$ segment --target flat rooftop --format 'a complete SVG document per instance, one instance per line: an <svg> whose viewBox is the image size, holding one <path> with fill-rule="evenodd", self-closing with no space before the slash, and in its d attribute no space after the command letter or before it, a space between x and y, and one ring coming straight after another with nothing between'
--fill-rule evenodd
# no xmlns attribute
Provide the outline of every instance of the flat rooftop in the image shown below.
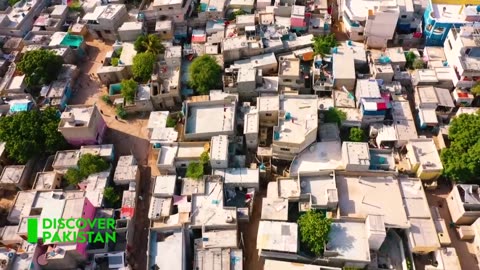
<svg viewBox="0 0 480 270"><path fill-rule="evenodd" d="M280 110L285 111L285 119L279 119L278 128L274 128L274 132L279 132L279 139L274 139L274 143L277 141L281 143L290 143L301 144L310 132L316 132L318 124L318 113L317 96L313 95L287 95L282 99L280 101ZM290 119L286 119L289 115Z"/></svg>
<svg viewBox="0 0 480 270"><path fill-rule="evenodd" d="M331 170L344 169L344 165L342 159L341 149L341 145L340 141L329 141L327 142L318 142L314 144L296 156L296 157L292 162L290 168L290 176L296 176L302 172L313 172L325 170Z"/></svg>
<svg viewBox="0 0 480 270"><path fill-rule="evenodd" d="M284 198L274 197L267 197L262 199L262 205L261 220L266 220L287 221L288 219L288 199Z"/></svg>
<svg viewBox="0 0 480 270"><path fill-rule="evenodd" d="M299 179L300 183L300 190L301 194L311 194L311 202L312 206L318 206L325 207L331 203L338 203L338 194L336 186L335 177L334 171L326 171L319 173L312 173L304 174L300 173Z"/></svg>
<svg viewBox="0 0 480 270"><path fill-rule="evenodd" d="M370 261L370 257L369 242L367 232L367 228L365 222L351 221L340 221L331 223L331 230L329 234L329 240L326 246L326 250L329 252L336 252L339 254L333 258L341 258L345 260L360 261Z"/></svg>
<svg viewBox="0 0 480 270"><path fill-rule="evenodd" d="M79 127L88 126L93 114L94 108L96 107L92 106L77 105L75 106L67 106L61 116L66 118L60 120L59 127L67 128L70 127ZM71 121L67 120L67 118L73 119Z"/></svg>
<svg viewBox="0 0 480 270"><path fill-rule="evenodd" d="M360 142L358 142L344 141L342 147L342 152L344 160L347 164L364 165L369 166L370 164L370 156L369 147L368 143Z"/></svg>
<svg viewBox="0 0 480 270"><path fill-rule="evenodd" d="M356 77L353 52L346 45L342 45L342 46L338 48L338 52L332 55L332 63L333 67L332 70L332 74L334 79L355 79Z"/></svg>
<svg viewBox="0 0 480 270"><path fill-rule="evenodd" d="M262 250L278 251L283 252L297 253L298 249L298 225L295 223L284 222L268 221L260 221L258 230L257 239L257 249L261 251Z"/></svg>
<svg viewBox="0 0 480 270"><path fill-rule="evenodd" d="M257 107L259 112L265 112L278 111L280 107L280 103L279 96L273 95L275 96L262 96L257 98Z"/></svg>
<svg viewBox="0 0 480 270"><path fill-rule="evenodd" d="M219 169L215 170L213 174L216 175L222 176L223 180L226 185L250 184L259 185L259 169L241 168L229 168L227 169Z"/></svg>
<svg viewBox="0 0 480 270"><path fill-rule="evenodd" d="M399 185L397 179L390 176L383 176L373 177L359 176L355 177L336 174L336 180L339 197L339 201L340 215L350 217L360 217L365 218L369 215L384 215L385 222L385 226L391 228L408 228L409 224L407 218L403 205L402 197Z"/></svg>
<svg viewBox="0 0 480 270"><path fill-rule="evenodd" d="M201 226L210 227L223 226L227 227L232 226L236 226L236 208L225 208L224 203L223 184L220 182L206 182L206 195L199 195L199 194L192 196L192 204L191 225L196 227ZM229 218L233 218L234 222L232 223L228 221Z"/></svg>
<svg viewBox="0 0 480 270"><path fill-rule="evenodd" d="M45 189L53 189L56 179L61 177L54 171L50 171L48 172L39 172L36 177L35 184L32 189L40 190Z"/></svg>
<svg viewBox="0 0 480 270"><path fill-rule="evenodd" d="M420 138L416 139L412 139L407 146L407 151L411 152L412 150L416 160L420 163L424 170L442 170L443 166L437 149L433 139L423 139Z"/></svg>
<svg viewBox="0 0 480 270"><path fill-rule="evenodd" d="M185 130L185 134L204 134L220 132L233 132L234 128L235 114L235 102L222 102L212 101L210 102L199 102L187 103L187 116Z"/></svg>
<svg viewBox="0 0 480 270"><path fill-rule="evenodd" d="M3 184L19 184L23 174L26 167L23 165L12 165L10 166L6 166L3 170L2 174L0 178L0 182Z"/></svg>
<svg viewBox="0 0 480 270"><path fill-rule="evenodd" d="M264 263L264 269L286 270L341 270L342 268L324 266L314 265L304 264L296 262L289 262L266 259Z"/></svg>
<svg viewBox="0 0 480 270"><path fill-rule="evenodd" d="M463 5L459 4L458 5L440 4L436 4L432 3L432 17L434 17L435 18L437 22L446 23L461 23L465 22L465 16L463 12L462 13L463 7Z"/></svg>
<svg viewBox="0 0 480 270"><path fill-rule="evenodd" d="M358 0L348 0L344 2L346 12L350 16L352 20L365 21L368 16L368 10L372 9L373 10L377 7L397 7L397 0L381 1Z"/></svg>
<svg viewBox="0 0 480 270"><path fill-rule="evenodd" d="M151 231L150 255L153 258L154 262L159 269L163 269L180 270L184 269L184 240L184 234L180 231L174 232L173 234L166 236L161 242L159 238L158 240L157 232Z"/></svg>
<svg viewBox="0 0 480 270"><path fill-rule="evenodd" d="M279 71L278 75L281 76L291 76L289 77L295 76L299 76L300 72L300 63L299 59L295 58L286 57L282 57L279 64Z"/></svg>
<svg viewBox="0 0 480 270"><path fill-rule="evenodd" d="M169 197L173 196L175 190L176 180L176 176L174 175L163 175L161 176L157 176L154 183L153 196L164 197Z"/></svg>

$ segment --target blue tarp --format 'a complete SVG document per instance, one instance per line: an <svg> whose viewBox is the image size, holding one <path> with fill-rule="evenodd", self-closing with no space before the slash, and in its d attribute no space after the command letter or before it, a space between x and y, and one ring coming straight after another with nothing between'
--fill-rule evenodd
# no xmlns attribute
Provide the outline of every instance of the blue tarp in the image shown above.
<svg viewBox="0 0 480 270"><path fill-rule="evenodd" d="M28 111L30 108L31 102L27 102L23 103L16 103L12 104L10 108L10 112L14 113L17 112Z"/></svg>

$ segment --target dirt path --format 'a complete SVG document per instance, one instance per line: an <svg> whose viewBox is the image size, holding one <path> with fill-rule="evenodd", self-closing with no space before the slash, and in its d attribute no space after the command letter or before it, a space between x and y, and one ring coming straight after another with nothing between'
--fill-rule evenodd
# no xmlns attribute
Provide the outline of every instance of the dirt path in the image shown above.
<svg viewBox="0 0 480 270"><path fill-rule="evenodd" d="M240 224L239 228L241 233L243 234L243 240L244 264L243 269L254 270L263 270L264 264L264 259L258 256L258 250L256 249L257 235L260 220L261 216L262 200L265 194L260 193L255 196L254 207L249 223L244 224Z"/></svg>
<svg viewBox="0 0 480 270"><path fill-rule="evenodd" d="M451 222L451 217L445 199L448 195L450 188L445 185L439 185L438 189L431 191L426 191L427 198L429 205L433 206L437 206L441 205L443 207L438 207L441 216L445 221L448 228L448 232L452 243L451 246L455 248L461 265L461 269L475 270L479 270L478 263L475 254L475 248L473 243L461 240L460 239L455 229L448 226Z"/></svg>

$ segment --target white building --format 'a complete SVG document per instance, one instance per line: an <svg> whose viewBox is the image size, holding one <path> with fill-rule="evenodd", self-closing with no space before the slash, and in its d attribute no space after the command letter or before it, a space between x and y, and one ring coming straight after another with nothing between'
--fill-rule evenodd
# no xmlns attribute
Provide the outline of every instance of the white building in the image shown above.
<svg viewBox="0 0 480 270"><path fill-rule="evenodd" d="M127 185L131 182L137 182L140 178L140 171L136 159L132 154L128 156L120 156L115 171L114 175L113 180L116 185Z"/></svg>
<svg viewBox="0 0 480 270"><path fill-rule="evenodd" d="M280 108L278 118L278 125L274 127L272 144L273 156L280 159L291 160L298 154L316 141L318 124L318 109L317 96L313 95L283 95L280 99Z"/></svg>
<svg viewBox="0 0 480 270"><path fill-rule="evenodd" d="M415 173L417 177L423 180L429 181L433 181L437 179L441 174L443 170L443 166L436 146L433 139L426 139L419 138L417 139L413 139L406 145L407 153L407 158L409 162L410 168L410 172Z"/></svg>
<svg viewBox="0 0 480 270"><path fill-rule="evenodd" d="M35 17L39 15L43 8L47 5L47 1L37 0L33 0L31 1L20 1L15 4L12 8L6 10L7 12L0 15L0 34L3 35L21 37L25 36L32 28L34 21Z"/></svg>
<svg viewBox="0 0 480 270"><path fill-rule="evenodd" d="M344 141L342 145L342 157L346 172L347 171L365 171L369 170L370 164L370 155L368 143L358 142L354 142Z"/></svg>
<svg viewBox="0 0 480 270"><path fill-rule="evenodd" d="M244 130L245 140L247 148L251 150L256 149L258 145L259 127L259 117L258 110L254 109L245 114L244 121Z"/></svg>
<svg viewBox="0 0 480 270"><path fill-rule="evenodd" d="M87 25L89 32L93 37L98 38L102 38L106 40L110 40L115 41L116 39L117 29L128 19L128 15L127 10L125 5L121 4L108 4L110 5L97 6L93 12L86 13L82 19Z"/></svg>
<svg viewBox="0 0 480 270"><path fill-rule="evenodd" d="M351 40L358 41L366 40L367 46L375 48L385 48L387 45L387 41L393 39L398 19L400 14L400 10L396 0L382 1L354 0L344 0L342 8L343 12L342 16L344 25Z"/></svg>
<svg viewBox="0 0 480 270"><path fill-rule="evenodd" d="M220 135L218 136L213 136L211 140L210 153L210 164L213 170L214 169L223 169L228 168L228 148L229 144L228 137L227 135Z"/></svg>
<svg viewBox="0 0 480 270"><path fill-rule="evenodd" d="M471 88L477 81L473 78L480 76L480 49L478 45L479 37L478 38L479 28L474 26L464 26L459 29L457 28L451 28L444 43L444 50L448 65L453 66L455 70L456 76L454 79L454 85L459 88Z"/></svg>
<svg viewBox="0 0 480 270"><path fill-rule="evenodd" d="M446 200L449 211L453 222L459 225L470 225L474 222L480 218L480 194L478 185L458 184L452 190L449 194Z"/></svg>
<svg viewBox="0 0 480 270"><path fill-rule="evenodd" d="M406 211L411 227L407 231L408 244L411 251L418 254L426 254L438 250L440 247L439 239L437 233L424 190L420 179L414 178L400 178L399 181L402 192L402 196Z"/></svg>

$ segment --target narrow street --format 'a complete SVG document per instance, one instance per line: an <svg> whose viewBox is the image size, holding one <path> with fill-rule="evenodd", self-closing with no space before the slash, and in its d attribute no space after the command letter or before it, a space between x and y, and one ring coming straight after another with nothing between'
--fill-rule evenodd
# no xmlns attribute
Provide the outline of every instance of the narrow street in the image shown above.
<svg viewBox="0 0 480 270"><path fill-rule="evenodd" d="M149 209L152 185L153 181L152 181L150 168L147 166L141 166L141 177L139 185L137 187L139 196L142 196L143 200L137 199L137 202L135 216L136 219L135 224L134 241L134 245L132 245L132 251L133 269L147 269L147 258L148 238L150 223L150 221L147 214Z"/></svg>

